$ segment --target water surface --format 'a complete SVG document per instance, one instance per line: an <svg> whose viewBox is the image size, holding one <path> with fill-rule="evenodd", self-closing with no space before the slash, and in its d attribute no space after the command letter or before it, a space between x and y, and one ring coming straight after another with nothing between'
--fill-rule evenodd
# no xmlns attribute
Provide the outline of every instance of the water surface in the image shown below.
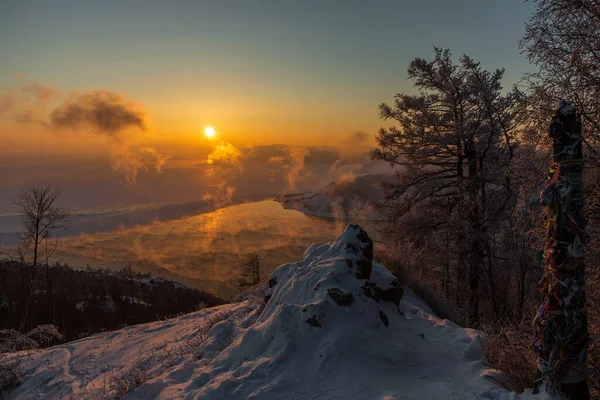
<svg viewBox="0 0 600 400"><path fill-rule="evenodd" d="M59 260L75 267L85 267L87 263L92 267L119 269L132 262L134 269L173 279L194 287L204 289L225 297L232 295L236 291L240 264L254 251L258 252L261 262L262 275L266 278L273 269L282 264L299 260L307 247L313 243L325 243L334 239L350 222L309 216L295 210L285 209L276 201L266 200L227 207L213 212L167 221L163 221L114 231L80 235L61 239L57 256Z"/></svg>

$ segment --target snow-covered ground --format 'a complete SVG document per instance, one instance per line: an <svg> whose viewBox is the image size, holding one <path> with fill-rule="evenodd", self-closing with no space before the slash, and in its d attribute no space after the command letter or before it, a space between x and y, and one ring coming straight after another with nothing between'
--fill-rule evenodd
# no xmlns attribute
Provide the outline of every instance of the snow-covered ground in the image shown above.
<svg viewBox="0 0 600 400"><path fill-rule="evenodd" d="M247 296L246 300L193 313L169 320L128 327L121 330L97 335L34 353L24 364L24 382L9 395L13 399L70 398L107 398L120 393L131 399L161 398L230 399L369 399L379 400L422 399L500 399L535 398L530 395L516 396L497 384L501 374L487 368L480 362L483 354L477 331L462 328L448 321L437 318L422 300L406 288L401 299L402 290L388 270L372 261L372 244L361 228L352 225L332 243L312 246L306 251L302 261L281 266L270 275L268 291ZM268 301L264 306L263 295Z"/></svg>

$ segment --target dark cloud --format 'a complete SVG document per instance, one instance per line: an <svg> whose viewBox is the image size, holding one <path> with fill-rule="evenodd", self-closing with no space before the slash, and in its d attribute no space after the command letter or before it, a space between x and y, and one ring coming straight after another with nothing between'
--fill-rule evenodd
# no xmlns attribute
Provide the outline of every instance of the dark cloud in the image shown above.
<svg viewBox="0 0 600 400"><path fill-rule="evenodd" d="M370 135L362 131L357 131L353 132L348 135L348 140L353 141L358 144L361 144L366 142L370 140Z"/></svg>
<svg viewBox="0 0 600 400"><path fill-rule="evenodd" d="M145 114L118 93L106 91L97 91L90 93L83 94L73 97L52 111L50 115L50 125L56 128L70 128L74 129L86 126L92 129L93 133L105 134L111 136L115 136L120 132L128 128L138 128L142 130L146 129Z"/></svg>

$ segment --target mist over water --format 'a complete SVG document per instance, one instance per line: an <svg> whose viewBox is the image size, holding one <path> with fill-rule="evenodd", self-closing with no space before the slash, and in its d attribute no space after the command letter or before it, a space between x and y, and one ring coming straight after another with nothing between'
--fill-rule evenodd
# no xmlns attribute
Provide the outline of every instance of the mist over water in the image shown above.
<svg viewBox="0 0 600 400"><path fill-rule="evenodd" d="M82 269L87 265L97 268L121 269L131 262L135 270L176 280L193 287L207 290L224 297L229 297L236 292L240 264L255 250L261 259L261 273L265 279L273 269L282 264L300 260L305 249L312 243L323 243L333 240L350 222L309 216L295 210L285 209L276 201L267 200L231 206L199 215L112 231L61 238L56 256L57 260ZM371 229L363 225L371 233Z"/></svg>
<svg viewBox="0 0 600 400"><path fill-rule="evenodd" d="M260 255L263 279L278 265L300 260L304 251L310 244L332 241L345 228L349 221L313 217L294 210L287 210L274 200L265 200L283 193L313 193L341 177L351 181L357 176L389 171L389 166L370 162L366 151L345 153L336 148L275 145L236 148L228 143L219 143L209 155L169 159L161 171L141 169L134 184L126 184L103 156L70 158L55 156L40 157L12 155L0 159L0 249L0 257L14 256L18 233L23 229L19 210L13 202L20 192L34 184L50 184L62 193L56 205L71 210L68 231L55 232L60 235L59 247L53 260L78 268L99 268L122 269L131 262L134 270L168 278L227 297L236 292L240 266L254 250ZM326 196L314 198L326 205L332 200ZM17 176L6 172L16 169L20 171ZM364 190L375 192L379 189L370 186ZM341 215L331 210L322 215Z"/></svg>

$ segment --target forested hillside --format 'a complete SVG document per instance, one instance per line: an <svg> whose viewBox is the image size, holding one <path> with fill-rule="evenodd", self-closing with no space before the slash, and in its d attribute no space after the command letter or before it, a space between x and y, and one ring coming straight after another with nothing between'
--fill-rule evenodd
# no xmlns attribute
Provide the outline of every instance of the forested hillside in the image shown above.
<svg viewBox="0 0 600 400"><path fill-rule="evenodd" d="M55 324L67 342L90 334L119 328L126 325L142 323L196 310L202 307L223 304L222 300L208 293L187 287L179 283L128 270L116 271L86 269L82 270L74 269L57 263L47 269L39 267L34 279L29 313L24 325L27 330L41 324ZM12 261L0 261L0 329L18 329L23 318L27 292L24 288L24 273L31 277L31 271L25 271L20 263Z"/></svg>

